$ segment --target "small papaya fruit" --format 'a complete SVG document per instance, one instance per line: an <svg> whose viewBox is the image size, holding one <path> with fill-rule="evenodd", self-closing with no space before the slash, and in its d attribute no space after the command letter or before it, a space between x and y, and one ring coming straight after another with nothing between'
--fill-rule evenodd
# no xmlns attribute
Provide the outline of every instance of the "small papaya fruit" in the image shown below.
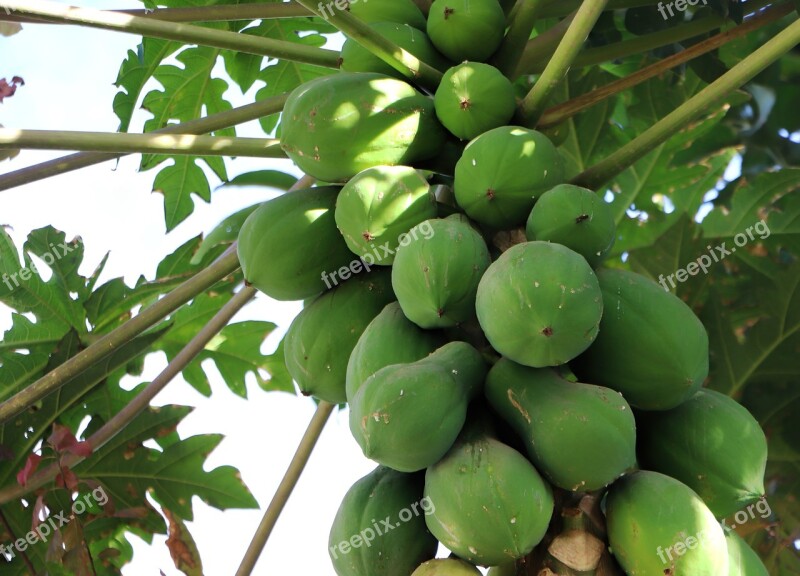
<svg viewBox="0 0 800 576"><path fill-rule="evenodd" d="M388 266L394 261L394 254L406 233L414 226L426 220L436 217L437 211L436 199L427 181L416 169L405 166L376 166L362 171L345 184L337 198L335 216L337 225L351 251L362 258L365 262Z"/></svg>
<svg viewBox="0 0 800 576"><path fill-rule="evenodd" d="M468 402L479 393L486 373L485 363L480 353L470 345L463 342L450 342L418 362L386 366L367 378L355 394L350 404L350 429L366 457L404 473L422 470L438 461L452 445L465 422Z"/></svg>
<svg viewBox="0 0 800 576"><path fill-rule="evenodd" d="M438 544L427 528L423 517L429 510L428 502L423 499L423 476L419 474L405 474L380 466L356 482L347 492L335 516L329 537L329 554L337 576L409 576L420 563L435 556Z"/></svg>
<svg viewBox="0 0 800 576"><path fill-rule="evenodd" d="M661 288L658 284L636 273L614 269L600 269L597 273L606 312L601 321L599 334L593 345L570 366L581 380L609 387L621 392L632 406L644 410L666 410L677 406L695 394L708 374L708 336L702 323L682 300Z"/></svg>
<svg viewBox="0 0 800 576"><path fill-rule="evenodd" d="M412 228L408 235L408 244L401 244L397 252L392 270L392 284L399 303L407 317L422 328L434 328L454 326L475 317L475 298L479 281L491 262L489 251L482 237L469 223L468 219L462 215L455 214L443 219L427 220Z"/></svg>
<svg viewBox="0 0 800 576"><path fill-rule="evenodd" d="M366 22L372 23L377 22L389 22L407 24L421 30L426 28L426 19L419 7L411 0L348 0L348 12Z"/></svg>
<svg viewBox="0 0 800 576"><path fill-rule="evenodd" d="M582 255L593 267L597 266L609 253L614 243L616 232L614 217L608 204L593 191L569 184L560 184L540 196L529 215L526 225L526 236L528 240L539 240L559 243Z"/></svg>
<svg viewBox="0 0 800 576"><path fill-rule="evenodd" d="M397 302L393 302L386 305L382 311L372 320L360 336L349 357L346 374L346 392L348 401L351 401L358 389L365 380L380 369L390 365L411 363L426 357L444 344L442 337L438 332L423 330L406 318Z"/></svg>
<svg viewBox="0 0 800 576"><path fill-rule="evenodd" d="M770 576L762 561L758 555L734 530L729 530L726 534L727 545L729 564L728 576Z"/></svg>
<svg viewBox="0 0 800 576"><path fill-rule="evenodd" d="M507 563L497 566L492 567L487 571L487 576L517 576L518 572L517 570L517 566L515 562Z"/></svg>
<svg viewBox="0 0 800 576"><path fill-rule="evenodd" d="M613 555L628 575L645 576L718 576L728 574L728 554L724 531L711 512L696 493L678 480L656 472L639 471L615 481L609 490L606 499L606 514L608 539Z"/></svg>
<svg viewBox="0 0 800 576"><path fill-rule="evenodd" d="M379 165L410 164L416 161L429 159L437 155L445 140L445 131L436 118L432 99L418 92L406 82L379 74L369 73L341 73L319 77L301 85L290 94L283 111L281 147L300 169L317 179L328 182L345 181L364 169Z"/></svg>
<svg viewBox="0 0 800 576"><path fill-rule="evenodd" d="M540 132L516 126L502 126L483 133L469 142L455 167L454 193L458 204L470 218L488 227L502 230L524 225L538 195L564 181L564 159L547 137Z"/></svg>
<svg viewBox="0 0 800 576"><path fill-rule="evenodd" d="M291 324L284 339L284 352L286 367L303 394L335 404L346 402L346 372L348 359L359 337L367 326L393 298L389 270L375 270L370 273L358 275L322 295L298 314Z"/></svg>
<svg viewBox="0 0 800 576"><path fill-rule="evenodd" d="M336 197L339 191L338 187L319 187L302 190L298 190L265 202L247 217L239 233L237 250L245 280L267 295L277 300L301 300L316 295L330 287L324 280L326 272L336 270L352 262L353 256L336 227L334 215Z"/></svg>
<svg viewBox="0 0 800 576"><path fill-rule="evenodd" d="M639 459L642 467L669 475L683 482L696 491L718 518L723 518L760 499L765 494L764 479L767 457L767 440L759 424L746 408L727 395L708 389L701 389L688 400L676 407L665 411L638 413L637 418L640 432L639 443Z"/></svg>
<svg viewBox="0 0 800 576"><path fill-rule="evenodd" d="M427 33L437 49L451 60L458 62L466 60L481 62L486 60L497 50L504 36L506 20L503 10L497 0L435 0L430 8L427 21Z"/></svg>
<svg viewBox="0 0 800 576"><path fill-rule="evenodd" d="M445 559L437 559L429 560L421 564L412 574L412 576L480 576L481 572L473 565L457 558L449 558Z"/></svg>
<svg viewBox="0 0 800 576"><path fill-rule="evenodd" d="M481 426L468 424L454 445L441 460L428 468L425 477L425 496L433 505L433 512L425 517L429 529L439 541L458 556L475 564L496 565L518 559L528 554L544 537L554 509L554 502L551 489L534 467L523 455L489 435Z"/></svg>
<svg viewBox="0 0 800 576"><path fill-rule="evenodd" d="M496 68L487 64L472 62L465 62L446 71L435 93L434 102L437 118L452 134L463 140L470 140L482 133L506 124L514 114L516 105L514 89L510 81Z"/></svg>
<svg viewBox="0 0 800 576"><path fill-rule="evenodd" d="M603 312L603 303L597 279L588 263L578 254L561 245L538 241L518 244L510 248L493 262L481 279L477 290L476 307L478 320L488 340L497 352L520 364L533 367L556 366L567 362L585 350L595 339Z"/></svg>

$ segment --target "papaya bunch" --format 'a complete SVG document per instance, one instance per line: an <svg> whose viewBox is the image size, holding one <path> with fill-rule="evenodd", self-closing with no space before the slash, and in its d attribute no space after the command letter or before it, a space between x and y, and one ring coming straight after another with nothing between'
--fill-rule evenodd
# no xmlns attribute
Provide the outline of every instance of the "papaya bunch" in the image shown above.
<svg viewBox="0 0 800 576"><path fill-rule="evenodd" d="M338 576L434 576L478 574L477 566L491 567L490 574L568 574L626 574L630 576L744 576L767 573L745 541L725 531L719 521L764 497L765 437L754 418L733 399L702 387L709 371L708 334L690 306L648 278L607 261L617 235L614 215L600 193L567 183L567 165L557 145L545 133L515 124L516 86L491 63L504 37L508 16L499 0L435 0L426 15L410 0L371 0L350 4L350 12L411 54L445 72L435 93L413 85L352 38L344 43L341 72L304 83L289 96L281 121L281 145L293 162L319 184L265 202L246 219L239 234L238 251L246 281L275 300L304 300L304 307L289 327L283 347L287 367L302 393L333 404L348 404L350 431L365 455L379 466L345 493L331 531L330 556ZM438 542L453 552L450 558L435 558Z"/></svg>

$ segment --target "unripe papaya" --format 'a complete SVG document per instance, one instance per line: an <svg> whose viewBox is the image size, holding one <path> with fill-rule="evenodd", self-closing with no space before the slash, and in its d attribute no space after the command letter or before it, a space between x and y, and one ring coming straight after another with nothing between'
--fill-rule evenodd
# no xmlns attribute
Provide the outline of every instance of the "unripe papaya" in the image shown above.
<svg viewBox="0 0 800 576"><path fill-rule="evenodd" d="M480 353L470 345L463 342L450 342L427 357L414 363L389 365L379 370L363 383L351 400L349 421L352 434L367 457L399 471L410 472L421 470L435 463L450 449L465 421L468 402L479 393L486 373L485 363Z"/></svg>
<svg viewBox="0 0 800 576"><path fill-rule="evenodd" d="M482 237L469 223L463 215L452 215L444 219L426 220L409 231L410 243L399 246L392 270L392 284L400 305L407 317L422 328L433 328L454 326L475 317L475 300L478 283L491 262L489 251Z"/></svg>
<svg viewBox="0 0 800 576"><path fill-rule="evenodd" d="M598 265L610 251L614 243L616 232L614 217L608 204L593 191L569 184L560 184L540 196L529 215L526 226L526 235L528 240L540 240L554 242L565 246L582 255L593 267Z"/></svg>
<svg viewBox="0 0 800 576"><path fill-rule="evenodd" d="M606 501L606 513L608 537L612 553L629 576L722 576L728 574L728 551L723 529L697 494L680 481L656 472L640 471L620 479L610 487Z"/></svg>
<svg viewBox="0 0 800 576"><path fill-rule="evenodd" d="M337 576L409 576L421 562L434 557L438 544L426 527L423 515L428 513L428 503L423 498L423 479L421 474L405 474L383 467L379 467L356 482L347 492L336 514L329 537L329 553Z"/></svg>
<svg viewBox="0 0 800 576"><path fill-rule="evenodd" d="M636 273L620 270L604 269L597 272L606 312L600 324L600 332L593 345L572 364L572 368L580 379L621 391L631 406L645 410L666 410L677 406L688 399L698 390L708 373L708 336L701 322L684 302L652 281Z"/></svg>
<svg viewBox="0 0 800 576"><path fill-rule="evenodd" d="M728 576L769 576L768 572L766 568L758 555L735 531L731 530L726 533L729 564Z"/></svg>
<svg viewBox="0 0 800 576"><path fill-rule="evenodd" d="M504 12L497 0L435 0L430 8L427 23L427 33L437 49L450 59L457 62L468 60L480 62L486 60L496 51L503 39L506 21Z"/></svg>
<svg viewBox="0 0 800 576"><path fill-rule="evenodd" d="M360 256L365 262L389 266L394 260L394 253L406 233L413 227L428 219L436 217L437 211L436 199L428 183L416 169L405 166L377 166L365 170L353 177L342 189L337 199L335 217L337 225L351 251Z"/></svg>
<svg viewBox="0 0 800 576"><path fill-rule="evenodd" d="M435 108L438 119L452 134L461 139L469 140L488 130L502 126L512 119L515 109L515 96L512 84L498 69L485 63L465 62L446 71L436 91L434 99Z"/></svg>
<svg viewBox="0 0 800 576"><path fill-rule="evenodd" d="M375 73L341 73L317 78L298 86L289 96L283 111L281 146L300 169L317 179L329 182L345 181L364 169L379 165L409 164L436 156L445 141L445 132L436 118L432 99L419 93L410 85L400 80Z"/></svg>
<svg viewBox="0 0 800 576"><path fill-rule="evenodd" d="M460 557L476 564L495 565L518 559L529 553L544 537L554 509L552 491L533 466L523 455L472 425L468 425L454 446L440 461L428 468L425 483L425 496L434 506L433 512L425 518L430 530L439 541Z"/></svg>
<svg viewBox="0 0 800 576"><path fill-rule="evenodd" d="M412 576L480 576L481 572L473 565L457 558L449 558L445 559L436 559L427 561L422 564L413 572Z"/></svg>
<svg viewBox="0 0 800 576"><path fill-rule="evenodd" d="M499 353L518 363L533 367L556 366L567 362L585 350L595 340L603 311L603 303L597 279L588 263L578 254L561 245L544 242L528 242L513 246L493 262L480 281L476 302L477 317L488 340Z"/></svg>
<svg viewBox="0 0 800 576"><path fill-rule="evenodd" d="M265 202L246 219L239 233L237 250L245 280L267 295L278 300L301 300L315 295L331 287L325 283L324 274L349 264L353 260L353 256L336 227L334 216L335 203L339 187L319 187L292 192Z"/></svg>
<svg viewBox="0 0 800 576"><path fill-rule="evenodd" d="M304 395L311 395L318 399L337 404L346 401L346 374L348 359L359 337L367 326L393 298L389 270L375 270L370 273L358 275L320 297L301 311L291 324L284 340L284 351L286 367Z"/></svg>
<svg viewBox="0 0 800 576"><path fill-rule="evenodd" d="M504 126L487 131L470 141L456 165L454 187L457 204L474 220L491 228L507 229L523 225L533 206L537 195L563 182L564 166L563 158L547 137L537 131L515 126Z"/></svg>
<svg viewBox="0 0 800 576"><path fill-rule="evenodd" d="M419 7L411 0L349 0L347 10L353 15L366 22L372 23L377 22L390 22L407 24L421 30L426 28L426 19Z"/></svg>
<svg viewBox="0 0 800 576"><path fill-rule="evenodd" d="M639 444L639 456L642 467L669 475L683 482L696 491L718 518L724 518L760 499L764 494L764 479L767 457L767 443L764 433L755 418L740 404L728 396L709 389L701 389L691 398L671 410L639 413L637 419L640 431Z"/></svg>
<svg viewBox="0 0 800 576"><path fill-rule="evenodd" d="M424 358L444 344L443 338L438 332L423 330L406 318L397 302L392 302L386 306L369 324L359 338L349 357L346 375L346 390L348 402L352 400L357 390L367 378L382 368L389 365L411 363Z"/></svg>
<svg viewBox="0 0 800 576"><path fill-rule="evenodd" d="M486 381L485 394L491 405L524 441L530 458L539 471L554 485L567 490L593 491L608 485L636 464L636 431L634 417L628 404L619 393L608 388L568 381L549 368L541 369L525 367L503 358L492 367Z"/></svg>
<svg viewBox="0 0 800 576"><path fill-rule="evenodd" d="M516 563L512 562L497 566L491 567L487 573L487 576L517 576L518 573Z"/></svg>

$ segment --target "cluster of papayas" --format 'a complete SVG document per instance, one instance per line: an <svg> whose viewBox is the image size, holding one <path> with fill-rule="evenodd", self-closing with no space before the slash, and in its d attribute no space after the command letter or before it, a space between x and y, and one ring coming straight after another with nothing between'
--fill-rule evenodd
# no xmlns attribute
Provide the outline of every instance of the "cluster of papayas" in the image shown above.
<svg viewBox="0 0 800 576"><path fill-rule="evenodd" d="M256 208L242 226L238 248L245 280L275 300L305 300L283 343L286 365L301 392L330 403L348 403L350 431L365 455L381 465L346 493L330 533L331 558L338 576L466 576L480 574L476 566L492 567L490 574L510 575L534 561L543 563L538 574L596 573L590 559L558 549L578 531L618 573L630 576L760 576L766 572L746 542L724 532L718 521L763 497L766 441L757 421L731 397L702 388L709 371L708 334L690 306L643 275L625 270L621 257L604 267L617 235L615 216L601 194L566 182L565 163L557 144L541 131L512 124L516 107L513 83L489 62L503 41L510 7L495 0L434 0L426 16L411 0L367 0L350 3L349 11L399 46L445 73L438 90L424 90L350 38L346 40L341 72L309 81L291 93L282 117L281 145L297 166L324 185L287 193ZM588 535L572 519L587 496L601 502L591 522L606 524ZM431 168L444 149L457 151L458 161ZM435 560L437 541L454 554ZM396 527L381 534L384 518ZM500 231L514 242L499 242Z"/></svg>

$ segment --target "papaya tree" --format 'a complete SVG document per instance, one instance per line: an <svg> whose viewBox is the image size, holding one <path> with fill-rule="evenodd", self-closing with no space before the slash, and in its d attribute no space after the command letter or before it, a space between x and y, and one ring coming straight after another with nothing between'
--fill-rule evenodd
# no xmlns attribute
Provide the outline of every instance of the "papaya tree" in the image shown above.
<svg viewBox="0 0 800 576"><path fill-rule="evenodd" d="M244 557L230 564L238 576L252 575L269 536L333 410L345 410L354 441L376 468L353 484L330 519L329 565L296 568L345 576L473 575L784 576L800 573L800 364L800 115L800 4L795 0L367 0L252 2L164 0L125 10L93 10L42 0L0 0L0 32L6 36L36 25L91 27L135 36L118 72L112 108L121 123L114 133L0 128L1 192L136 153L161 196L167 233L192 217L197 199L212 202L212 183L261 186L264 202L219 218L219 225L162 260L153 278L100 280L106 261L84 276L84 243L51 226L32 230L21 247L0 227L0 302L12 310L0 347L0 556L3 574L122 574L133 555L127 535L167 534L182 545L175 567L188 575L202 573L202 556L187 530L194 495L222 510L259 507L233 466L205 470L206 457L222 439L209 421L207 434L181 438L175 429L192 407L152 405L153 398L178 376L209 394L209 359L234 393L242 394L249 376L265 390L314 398L316 411ZM232 320L255 297L304 303L274 353L262 352L273 322ZM167 358L157 377L130 390L121 381L141 375L145 359L160 352ZM21 149L65 150L73 153L29 167L15 167ZM24 61L0 83L0 103L24 91ZM262 158L267 170L230 174L232 158ZM254 97L236 108L224 96L231 85ZM262 137L237 137L237 127L257 120ZM146 116L142 133L130 132L134 115Z"/></svg>

